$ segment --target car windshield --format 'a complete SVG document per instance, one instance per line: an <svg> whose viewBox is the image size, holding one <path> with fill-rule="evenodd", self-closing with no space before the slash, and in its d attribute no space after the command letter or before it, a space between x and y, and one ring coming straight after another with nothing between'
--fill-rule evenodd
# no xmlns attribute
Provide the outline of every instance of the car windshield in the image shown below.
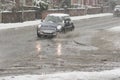
<svg viewBox="0 0 120 80"><path fill-rule="evenodd" d="M62 18L54 16L47 16L44 21L47 22L53 22L58 23L63 21Z"/></svg>

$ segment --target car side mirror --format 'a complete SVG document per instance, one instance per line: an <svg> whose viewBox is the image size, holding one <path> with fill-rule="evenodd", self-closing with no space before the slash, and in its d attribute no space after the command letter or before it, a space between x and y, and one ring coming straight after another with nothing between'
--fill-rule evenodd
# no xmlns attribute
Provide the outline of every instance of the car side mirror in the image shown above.
<svg viewBox="0 0 120 80"><path fill-rule="evenodd" d="M65 18L64 23L68 23L72 20L69 19L66 19Z"/></svg>

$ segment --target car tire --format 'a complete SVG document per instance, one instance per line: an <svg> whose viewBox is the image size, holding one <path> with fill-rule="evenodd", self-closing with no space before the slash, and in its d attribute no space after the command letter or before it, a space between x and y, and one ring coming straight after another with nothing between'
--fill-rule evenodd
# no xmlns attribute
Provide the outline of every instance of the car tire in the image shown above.
<svg viewBox="0 0 120 80"><path fill-rule="evenodd" d="M120 15L120 13L119 15L120 11L114 11L113 16L115 17L119 17Z"/></svg>
<svg viewBox="0 0 120 80"><path fill-rule="evenodd" d="M62 28L62 32L65 33L66 33L66 29L64 28Z"/></svg>
<svg viewBox="0 0 120 80"><path fill-rule="evenodd" d="M40 39L41 36L37 31L37 37L39 37Z"/></svg>
<svg viewBox="0 0 120 80"><path fill-rule="evenodd" d="M70 31L73 31L73 27L72 28L71 26Z"/></svg>
<svg viewBox="0 0 120 80"><path fill-rule="evenodd" d="M65 34L67 30L65 29L63 31Z"/></svg>
<svg viewBox="0 0 120 80"><path fill-rule="evenodd" d="M75 28L75 27L72 23L72 32Z"/></svg>

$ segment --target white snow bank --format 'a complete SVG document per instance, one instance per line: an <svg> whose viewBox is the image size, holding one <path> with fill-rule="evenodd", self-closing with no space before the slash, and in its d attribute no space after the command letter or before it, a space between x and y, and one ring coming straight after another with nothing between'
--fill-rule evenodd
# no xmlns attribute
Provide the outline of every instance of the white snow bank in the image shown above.
<svg viewBox="0 0 120 80"><path fill-rule="evenodd" d="M0 23L0 29L3 29L16 28L29 26L32 26L40 24L41 20L37 20L33 21L28 21L21 23Z"/></svg>
<svg viewBox="0 0 120 80"><path fill-rule="evenodd" d="M38 25L40 22L40 20L37 20L33 21L28 21L21 23L0 23L0 29L4 29L15 28L21 27L30 26ZM71 17L72 20L76 20L87 19L91 18L100 17L109 16L113 14L109 13L103 13L101 14L94 14L90 15L78 16Z"/></svg>
<svg viewBox="0 0 120 80"><path fill-rule="evenodd" d="M116 26L118 27L113 27L107 30L109 31L116 32L120 32L120 26Z"/></svg>
<svg viewBox="0 0 120 80"><path fill-rule="evenodd" d="M58 73L54 74L42 75L28 75L14 76L0 77L0 80L120 80L120 69L116 69L114 70L107 71L97 72L72 72Z"/></svg>
<svg viewBox="0 0 120 80"><path fill-rule="evenodd" d="M81 16L77 16L71 17L72 20L76 20L85 19L94 18L99 17L110 16L114 14L110 13L102 13L100 14L94 14Z"/></svg>

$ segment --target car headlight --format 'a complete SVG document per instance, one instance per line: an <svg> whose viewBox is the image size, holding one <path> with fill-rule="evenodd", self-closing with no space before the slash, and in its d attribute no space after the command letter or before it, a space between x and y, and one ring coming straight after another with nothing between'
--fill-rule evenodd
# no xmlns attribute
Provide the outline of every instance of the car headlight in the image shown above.
<svg viewBox="0 0 120 80"><path fill-rule="evenodd" d="M41 28L41 25L38 25L38 28Z"/></svg>
<svg viewBox="0 0 120 80"><path fill-rule="evenodd" d="M62 26L60 25L58 25L57 28L57 30L61 30Z"/></svg>

